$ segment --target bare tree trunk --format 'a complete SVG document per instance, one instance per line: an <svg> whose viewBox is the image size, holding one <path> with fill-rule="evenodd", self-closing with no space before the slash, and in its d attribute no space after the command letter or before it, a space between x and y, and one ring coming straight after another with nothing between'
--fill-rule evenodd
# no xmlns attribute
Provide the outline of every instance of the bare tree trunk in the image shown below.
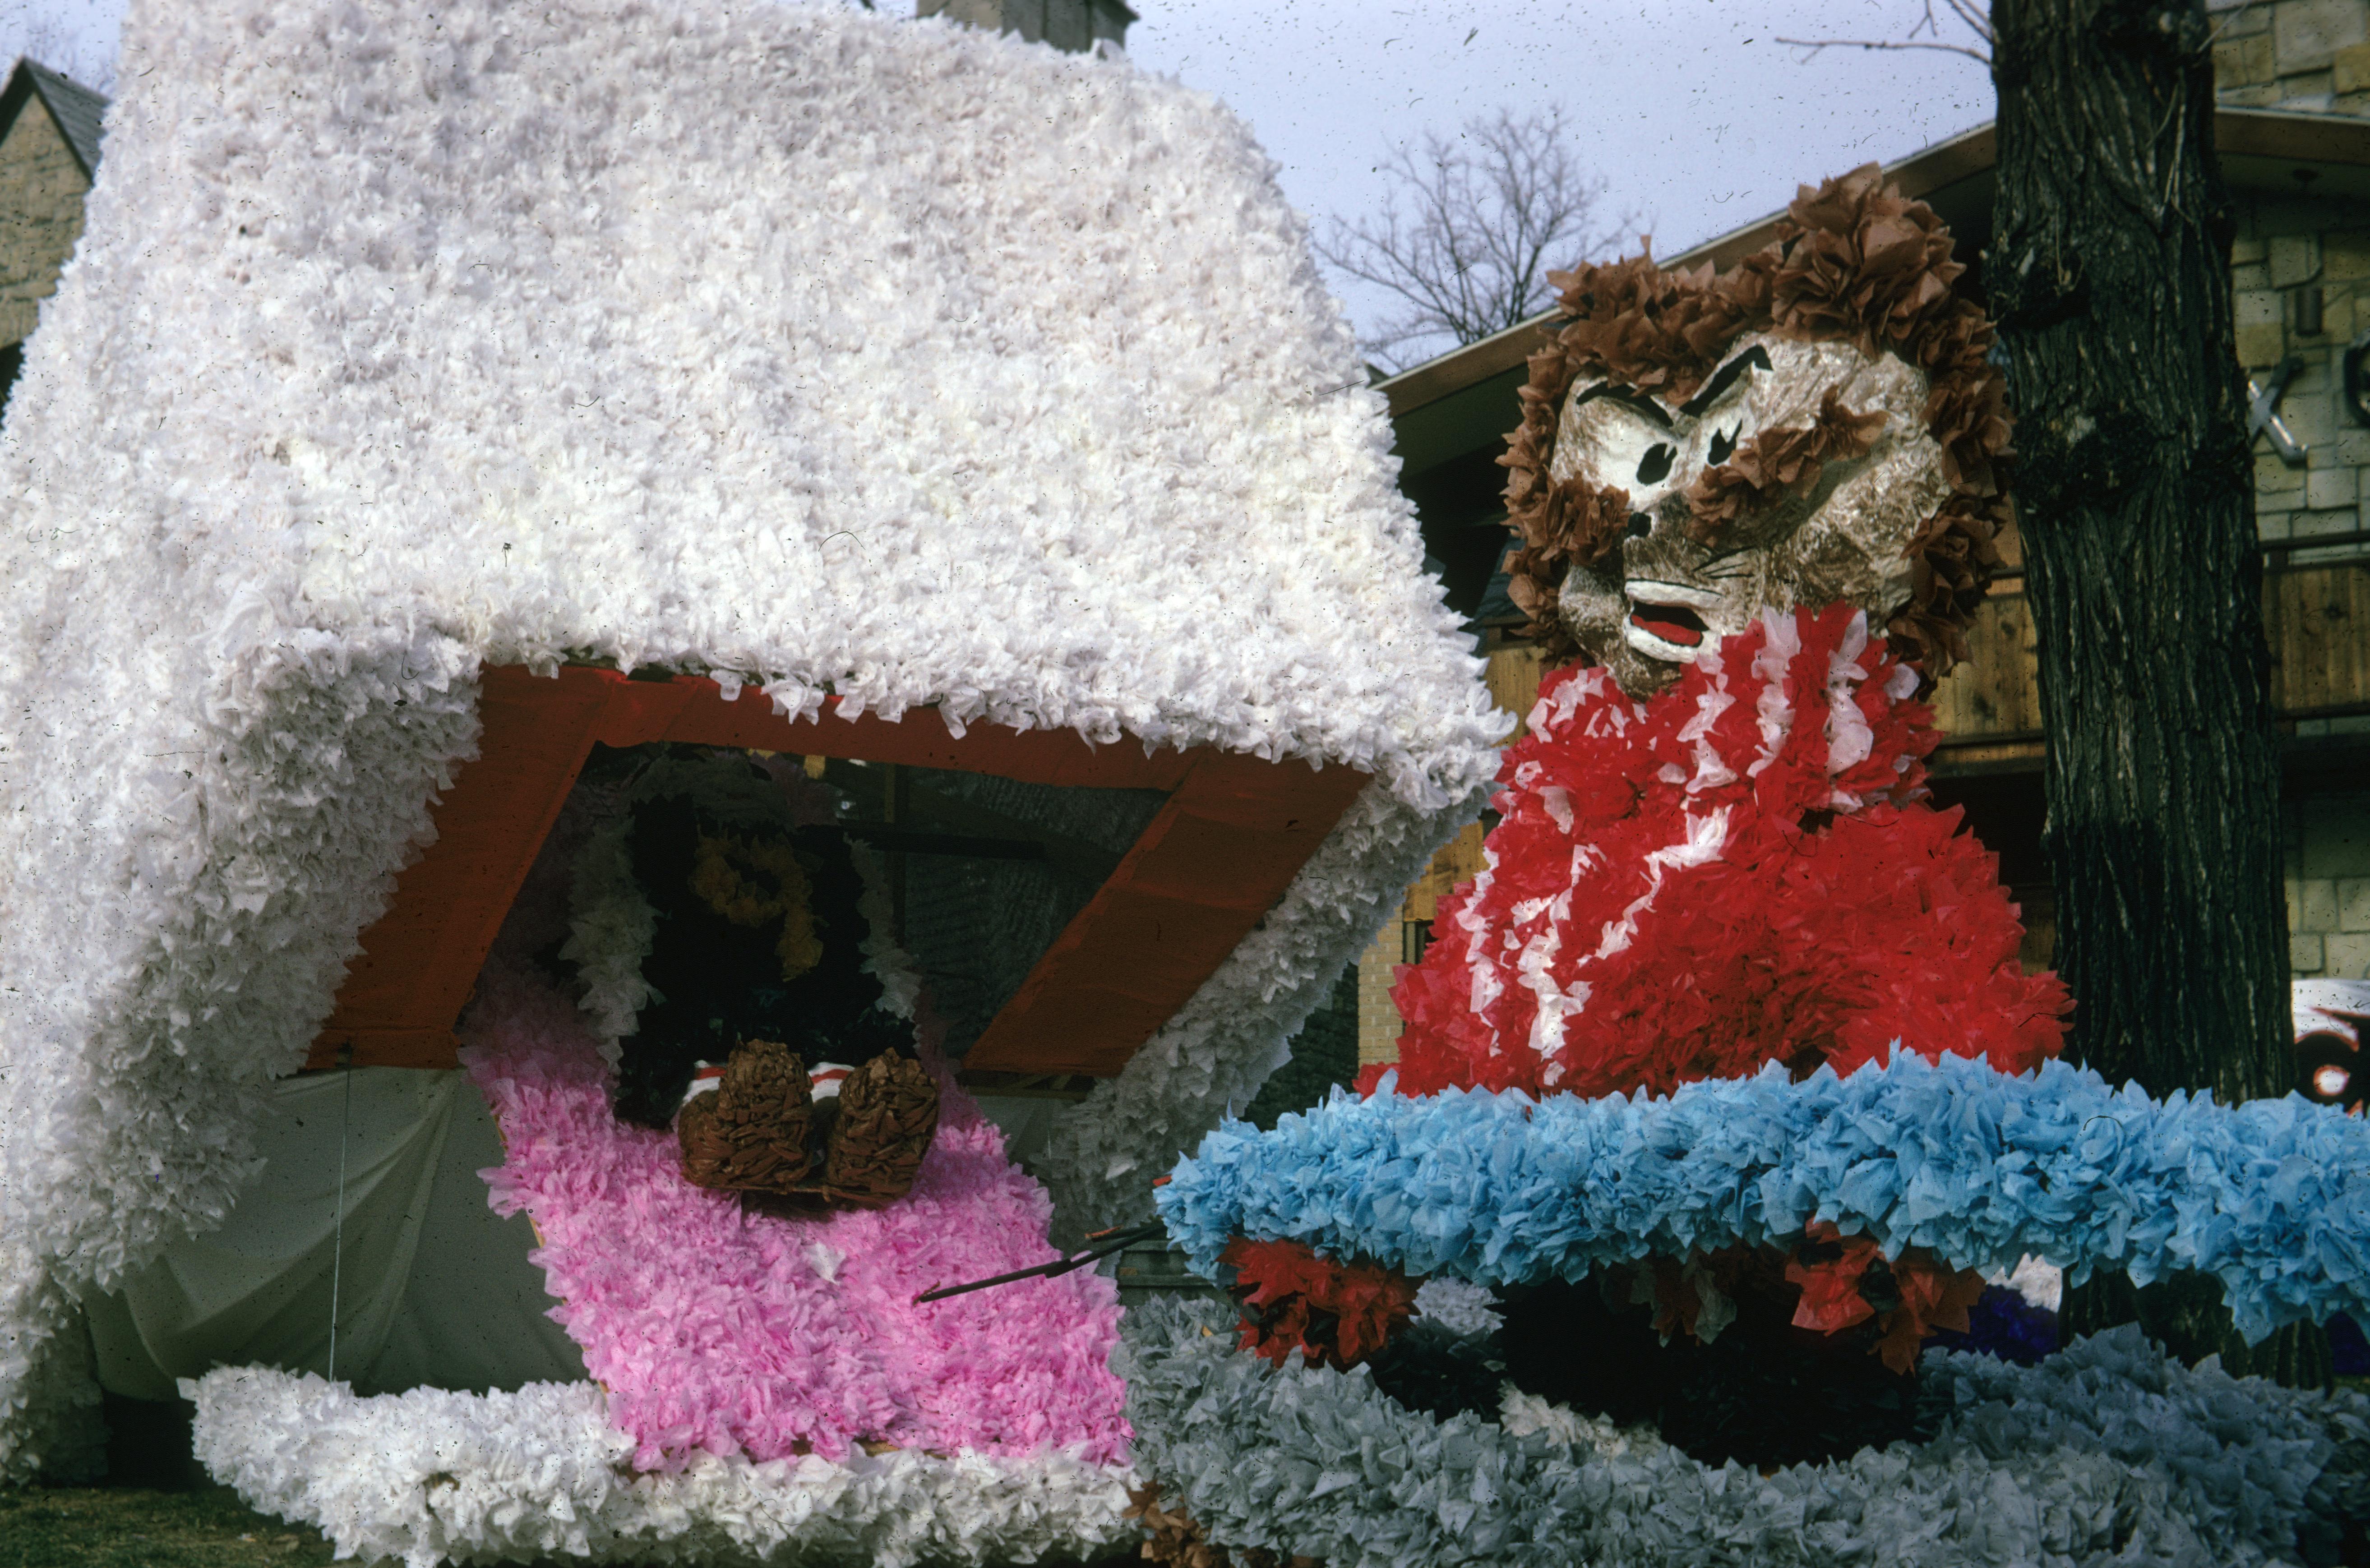
<svg viewBox="0 0 2370 1568"><path fill-rule="evenodd" d="M2289 1089L2285 921L2278 835L2279 760L2270 698L2242 374L2236 354L2228 253L2232 220L2213 143L2214 82L2203 0L1996 0L1999 154L1995 241L1985 269L2019 411L2018 490L2048 748L2046 838L2058 902L2058 964L2077 999L2071 1051L2111 1081L2134 1080L2155 1093L2211 1089L2226 1104ZM2070 1329L2138 1318L2187 1359L2228 1347L2227 1312L2150 1308L2118 1279L2069 1302ZM2253 1358L2294 1381L2326 1380L2326 1343L2262 1345Z"/></svg>

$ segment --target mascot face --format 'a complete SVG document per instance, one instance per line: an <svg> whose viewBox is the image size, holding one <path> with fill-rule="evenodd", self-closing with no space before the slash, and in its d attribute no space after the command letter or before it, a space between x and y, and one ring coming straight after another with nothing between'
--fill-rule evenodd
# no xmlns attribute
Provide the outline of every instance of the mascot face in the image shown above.
<svg viewBox="0 0 2370 1568"><path fill-rule="evenodd" d="M1508 564L1512 595L1552 658L1605 665L1633 699L1658 692L1721 638L1742 633L1764 611L1852 604L1922 676L1938 679L1964 650L1963 631L1999 558L1992 542L2008 517L2000 467L2011 427L1983 311L1956 292L1949 234L1927 207L1904 199L1871 166L1799 193L1773 244L1726 270L1663 271L1649 255L1554 275L1562 313L1531 361L1523 426L1510 436L1507 517L1521 544Z"/></svg>
<svg viewBox="0 0 2370 1568"><path fill-rule="evenodd" d="M2364 1034L2370 1031L2370 981L2302 979L2292 982L2291 992L2297 1089L2307 1100L2341 1105L2359 1115L2364 1100L2361 1048Z"/></svg>
<svg viewBox="0 0 2370 1568"><path fill-rule="evenodd" d="M1694 397L1674 406L1605 376L1578 383L1564 405L1549 473L1557 480L1628 497L1619 545L1595 562L1570 567L1559 597L1560 616L1577 644L1634 695L1660 689L1703 649L1744 630L1765 609L1850 602L1881 626L1911 599L1911 544L1950 493L1939 448L1919 418L1929 390L1923 372L1891 354L1865 355L1848 342L1801 343L1765 331L1740 339ZM1883 418L1864 454L1827 460L1810 486L1746 508L1716 532L1699 526L1694 500L1742 451L1752 452L1772 433L1814 429L1828 403Z"/></svg>

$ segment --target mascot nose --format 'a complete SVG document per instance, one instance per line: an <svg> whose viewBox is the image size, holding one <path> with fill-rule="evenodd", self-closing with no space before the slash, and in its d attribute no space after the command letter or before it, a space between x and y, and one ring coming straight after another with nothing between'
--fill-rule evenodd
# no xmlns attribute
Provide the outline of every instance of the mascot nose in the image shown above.
<svg viewBox="0 0 2370 1568"><path fill-rule="evenodd" d="M1627 532L1628 537L1640 538L1648 536L1651 530L1651 521L1649 516L1642 512L1634 512L1629 516Z"/></svg>

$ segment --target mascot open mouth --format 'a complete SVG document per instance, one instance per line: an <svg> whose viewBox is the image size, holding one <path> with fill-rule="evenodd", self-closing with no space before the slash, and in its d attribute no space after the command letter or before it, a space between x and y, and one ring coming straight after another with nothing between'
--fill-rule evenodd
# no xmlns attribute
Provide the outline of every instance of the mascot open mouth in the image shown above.
<svg viewBox="0 0 2370 1568"><path fill-rule="evenodd" d="M1711 630L1702 612L1719 609L1721 596L1710 591L1665 582L1636 580L1625 585L1630 610L1624 631L1629 646L1653 658L1690 662L1704 645Z"/></svg>

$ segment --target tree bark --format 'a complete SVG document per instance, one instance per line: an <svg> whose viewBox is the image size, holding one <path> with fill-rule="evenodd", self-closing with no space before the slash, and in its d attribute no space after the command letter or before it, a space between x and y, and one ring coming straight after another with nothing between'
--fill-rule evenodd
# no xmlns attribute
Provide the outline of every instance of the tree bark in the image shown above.
<svg viewBox="0 0 2370 1568"><path fill-rule="evenodd" d="M2058 967L2077 999L2069 1052L2113 1082L2135 1081L2155 1094L2207 1089L2226 1104L2290 1089L2284 902L2278 831L2279 759L2270 694L2242 372L2237 360L2228 256L2232 217L2213 143L2214 82L2203 0L1996 0L1998 191L1985 278L2019 409L2017 488L2048 748L2045 838L2058 903ZM2123 1280L2069 1302L2069 1325L2141 1319L2187 1359L2224 1349L2226 1333L2192 1312L2142 1311ZM2318 1350L2261 1346L2271 1366L2315 1383L2326 1378L2326 1341Z"/></svg>
<svg viewBox="0 0 2370 1568"><path fill-rule="evenodd" d="M1995 244L1985 269L2019 413L2017 486L2048 749L2046 838L2059 899L2059 966L2077 997L2073 1048L2111 1080L2134 1079L2155 1093L2210 1088L2226 1103L2288 1090L2285 932L2278 841L2278 753L2270 702L2243 384L2236 354L2228 263L2229 210L2212 145L2213 82L2203 0L2003 0L1996 6L1999 162Z"/></svg>

